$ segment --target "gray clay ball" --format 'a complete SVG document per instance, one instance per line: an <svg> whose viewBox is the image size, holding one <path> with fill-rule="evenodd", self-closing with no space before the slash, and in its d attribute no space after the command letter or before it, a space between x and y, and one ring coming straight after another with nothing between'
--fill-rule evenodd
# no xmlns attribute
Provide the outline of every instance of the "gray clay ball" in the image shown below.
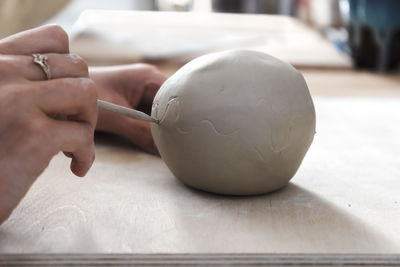
<svg viewBox="0 0 400 267"><path fill-rule="evenodd" d="M175 176L181 181L189 186L214 193L234 195L247 195L271 192L287 184L297 171L313 139L315 132L315 112L313 102L305 81L301 74L291 65L264 53L241 50L235 50L205 55L193 60L181 68L164 83L157 94L153 103L152 114L160 123L151 125L154 139L162 158Z"/></svg>

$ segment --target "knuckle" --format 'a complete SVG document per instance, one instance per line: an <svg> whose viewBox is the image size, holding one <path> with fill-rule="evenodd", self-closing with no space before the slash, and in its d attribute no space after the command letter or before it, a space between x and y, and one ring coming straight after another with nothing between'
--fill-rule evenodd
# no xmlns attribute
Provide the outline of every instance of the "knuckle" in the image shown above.
<svg viewBox="0 0 400 267"><path fill-rule="evenodd" d="M97 89L96 85L91 79L87 78L80 78L82 87L81 85L82 93L84 94L88 101L93 102L95 102L96 101L98 96L97 93Z"/></svg>
<svg viewBox="0 0 400 267"><path fill-rule="evenodd" d="M64 29L61 26L57 25L49 25L48 28L51 32L52 33L58 37L58 38L68 42L68 35Z"/></svg>
<svg viewBox="0 0 400 267"><path fill-rule="evenodd" d="M166 76L161 72L159 68L153 65L149 64L142 64L142 66L141 67L144 73L142 74L147 77L148 77L148 83L150 83L149 87L160 87L165 80L166 80Z"/></svg>
<svg viewBox="0 0 400 267"><path fill-rule="evenodd" d="M80 56L76 54L69 54L68 56L69 58L75 66L81 70L87 77L88 75L88 65L84 59Z"/></svg>
<svg viewBox="0 0 400 267"><path fill-rule="evenodd" d="M143 63L140 63L140 67L145 71L151 73L158 73L160 72L158 68L155 65Z"/></svg>
<svg viewBox="0 0 400 267"><path fill-rule="evenodd" d="M57 25L49 25L44 28L48 31L49 35L51 35L57 42L62 51L68 52L69 50L69 39L68 35L64 29L61 26Z"/></svg>

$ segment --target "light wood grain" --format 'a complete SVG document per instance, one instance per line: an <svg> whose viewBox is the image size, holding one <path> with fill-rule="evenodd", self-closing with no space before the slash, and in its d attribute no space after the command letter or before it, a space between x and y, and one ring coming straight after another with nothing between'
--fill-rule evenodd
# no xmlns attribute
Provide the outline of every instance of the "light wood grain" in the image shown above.
<svg viewBox="0 0 400 267"><path fill-rule="evenodd" d="M126 141L110 135L98 135L96 139L96 160L87 177L82 179L74 177L69 170L69 160L61 154L56 156L46 171L37 181L20 205L0 228L0 253L398 253L400 249L400 138L400 103L398 78L361 73L352 76L314 72L307 72L305 76L312 92L320 92L314 98L317 115L317 132L314 142L298 172L287 187L274 193L255 197L225 197L204 193L188 188L175 179L161 159L138 151ZM373 87L379 85L390 93L387 98L382 92L377 98ZM346 92L345 83L352 86L347 89L351 94L337 93L334 89ZM324 79L333 77L338 80L324 83ZM324 84L332 89L325 95ZM357 97L366 88L366 93Z"/></svg>

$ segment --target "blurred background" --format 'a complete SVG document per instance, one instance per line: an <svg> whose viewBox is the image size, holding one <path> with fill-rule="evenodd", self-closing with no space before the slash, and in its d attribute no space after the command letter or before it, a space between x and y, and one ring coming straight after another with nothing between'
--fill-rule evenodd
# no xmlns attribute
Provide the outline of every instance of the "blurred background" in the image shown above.
<svg viewBox="0 0 400 267"><path fill-rule="evenodd" d="M79 54L95 65L144 61L149 62L173 62L184 63L197 56L209 52L234 48L245 48L263 51L288 61L298 67L331 68L359 68L377 72L398 72L400 57L400 1L391 0L205 0L8 0L0 0L0 36L4 37L13 33L40 25L50 23L60 24L70 34L71 51Z"/></svg>

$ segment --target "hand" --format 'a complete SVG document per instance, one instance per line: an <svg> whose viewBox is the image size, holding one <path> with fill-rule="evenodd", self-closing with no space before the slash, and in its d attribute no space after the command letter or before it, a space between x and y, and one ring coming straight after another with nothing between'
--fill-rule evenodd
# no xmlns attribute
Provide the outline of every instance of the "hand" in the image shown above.
<svg viewBox="0 0 400 267"><path fill-rule="evenodd" d="M94 149L93 136L97 118L97 90L94 84L88 77L88 68L85 62L76 56L69 55L68 38L64 31L60 28L55 26L49 26L25 32L0 41L0 148L0 223L5 220L23 197L37 177L44 171L53 156L62 151L72 158L71 167L72 172L79 176L84 176L91 166L94 159ZM31 53L42 53L47 56L51 67L52 80L46 81L43 70L32 61ZM54 120L55 113L63 116L69 120Z"/></svg>
<svg viewBox="0 0 400 267"><path fill-rule="evenodd" d="M156 93L166 78L154 66L143 64L134 64L125 66L103 67L91 68L89 72L91 77L97 85L99 99L145 112L150 115L153 100ZM103 110L99 110L97 130L105 131L117 134L126 138L142 149L150 153L159 154L151 136L150 123L136 120Z"/></svg>

